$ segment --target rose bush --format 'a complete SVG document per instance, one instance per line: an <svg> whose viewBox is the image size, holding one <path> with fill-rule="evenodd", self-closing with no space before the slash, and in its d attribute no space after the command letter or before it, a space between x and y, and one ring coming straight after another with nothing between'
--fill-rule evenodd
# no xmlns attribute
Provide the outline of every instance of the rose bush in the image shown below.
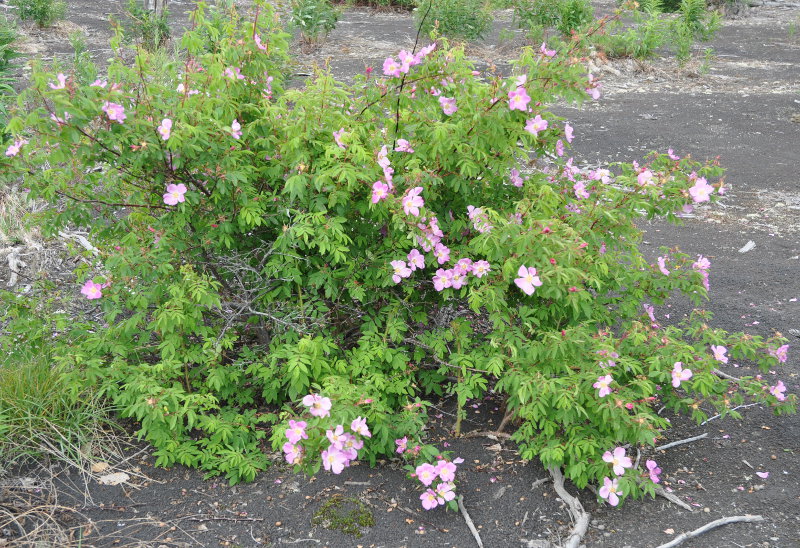
<svg viewBox="0 0 800 548"><path fill-rule="evenodd" d="M677 222L679 212L723 194L722 168L669 154L652 154L644 164L618 164L610 170L581 171L567 149L581 132L547 110L548 103L596 98L600 88L569 50L525 49L510 75L476 71L462 51L441 40L388 60L347 85L320 69L306 84L287 80L287 40L268 4L249 19L210 17L201 4L182 40L185 58L154 67L149 52L138 50L133 64L125 64L120 35L115 40L116 57L104 78L82 87L69 75L36 71L21 103L29 107L9 123L13 137L1 162L5 178L23 178L33 197L54 203L40 221L49 234L67 226L86 226L101 255L97 268L79 267L77 288L103 312L103 324L74 319L70 330L56 338L58 362L76 389L91 384L142 425L139 433L155 446L158 465L183 464L247 481L268 464L264 442L279 450L287 443L287 427L269 427L284 419L300 424L297 401L311 392L334 400L339 426L360 419L370 426L359 454L368 460L395 453L397 439L419 436L426 418L424 397L454 395L458 409L455 430L459 434L466 401L491 391L503 395L522 458L560 467L580 487L612 476L603 454L626 444L651 446L670 424L655 411L663 405L702 421L709 413L736 414L731 409L749 395L785 413L794 409L795 397L754 377L732 380L717 373L727 358L751 361L765 372L787 360L783 339L734 334L710 327L708 313L698 311L680 325L659 325L656 307L677 292L699 305L713 288L709 261L664 248L655 264L642 255L637 220L661 217ZM652 489L647 472L622 474L604 493L623 499ZM322 463L294 450L291 461L313 473Z"/></svg>

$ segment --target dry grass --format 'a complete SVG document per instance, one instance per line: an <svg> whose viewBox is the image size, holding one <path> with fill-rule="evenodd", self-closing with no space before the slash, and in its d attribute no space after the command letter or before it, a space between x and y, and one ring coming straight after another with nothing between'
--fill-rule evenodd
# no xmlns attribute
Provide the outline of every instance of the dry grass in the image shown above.
<svg viewBox="0 0 800 548"><path fill-rule="evenodd" d="M42 238L37 227L29 225L26 218L29 213L41 211L45 205L28 200L28 193L15 185L14 187L0 188L0 246L23 245L30 247L40 246Z"/></svg>
<svg viewBox="0 0 800 548"><path fill-rule="evenodd" d="M105 481L110 474L125 472L127 480L123 483L125 491L138 490L144 483L159 483L141 472L137 461L148 448L137 445L111 418L112 410L88 390L76 396L70 393L59 372L41 352L25 352L19 349L0 360L0 546L82 547L95 546L152 546L178 528L179 524L167 523L155 517L125 516L125 526L121 528L117 519L97 519L97 509L104 510L101 516L117 509L100 506L93 500L94 486ZM86 514L94 509L92 517Z"/></svg>
<svg viewBox="0 0 800 548"><path fill-rule="evenodd" d="M34 226L30 226L27 221L28 214L43 206L27 201L27 193L16 187L0 188L0 262L2 273L0 279L7 279L6 286L11 287L16 285L20 276L31 263L34 255L40 253L44 248L39 230Z"/></svg>
<svg viewBox="0 0 800 548"><path fill-rule="evenodd" d="M133 547L150 547L165 544L169 546L202 546L181 524L182 520L164 521L151 515L137 516L125 515L124 524L120 522L119 513L122 509L112 506L97 506L88 500L82 504L69 491L69 480L65 478L63 472L57 473L48 468L38 467L33 475L0 479L0 547L35 547L84 548L104 546ZM92 519L89 514L91 510L101 508L109 518L105 519ZM175 537L185 539L192 542L178 542Z"/></svg>
<svg viewBox="0 0 800 548"><path fill-rule="evenodd" d="M68 249L69 239L75 239L71 233L59 239L45 240L35 221L35 215L49 207L45 202L30 200L25 189L16 186L0 188L0 288L5 287L18 289L22 286L26 292L31 284L42 277L51 278L53 273L61 277Z"/></svg>

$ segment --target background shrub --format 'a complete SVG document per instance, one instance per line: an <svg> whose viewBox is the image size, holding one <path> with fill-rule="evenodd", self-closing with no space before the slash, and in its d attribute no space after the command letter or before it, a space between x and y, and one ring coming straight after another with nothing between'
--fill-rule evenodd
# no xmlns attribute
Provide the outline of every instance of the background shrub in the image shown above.
<svg viewBox="0 0 800 548"><path fill-rule="evenodd" d="M40 27L46 27L64 18L66 12L67 6L65 2L61 0L12 0L12 4L18 8L17 13L21 20L25 21L32 20Z"/></svg>
<svg viewBox="0 0 800 548"><path fill-rule="evenodd" d="M341 12L333 6L330 0L293 0L289 20L291 25L300 30L301 38L306 44L311 45L327 36L335 27Z"/></svg>
<svg viewBox="0 0 800 548"><path fill-rule="evenodd" d="M662 17L662 10L660 0L649 0L641 3L639 9L624 13L629 13L633 21L629 26L624 26L619 19L613 21L606 27L606 31L594 37L594 44L610 57L631 57L639 59L645 59L654 57L658 49L664 45L671 29L670 23Z"/></svg>
<svg viewBox="0 0 800 548"><path fill-rule="evenodd" d="M126 35L138 41L142 47L151 51L161 47L170 39L171 33L168 21L168 10L165 8L158 13L154 10L144 8L138 0L129 0L126 11L127 21Z"/></svg>
<svg viewBox="0 0 800 548"><path fill-rule="evenodd" d="M532 29L538 27L546 28L551 27L556 28L563 36L569 36L574 32L580 31L593 21L593 8L588 0L553 0L549 1L535 0L516 0L514 7L515 20L520 28Z"/></svg>
<svg viewBox="0 0 800 548"><path fill-rule="evenodd" d="M415 13L417 26L423 34L428 34L436 26L440 34L449 37L470 40L480 39L489 31L493 18L489 8L484 0L421 0Z"/></svg>
<svg viewBox="0 0 800 548"><path fill-rule="evenodd" d="M336 3L352 5L365 6L380 8L395 8L407 10L413 10L416 6L416 0L336 0Z"/></svg>
<svg viewBox="0 0 800 548"><path fill-rule="evenodd" d="M680 4L678 17L664 16L664 5L661 0L644 0L638 4L626 4L616 12L616 17L606 24L602 32L595 33L591 39L595 46L601 49L610 57L633 57L639 59L645 59L655 57L661 47L665 51L671 51L681 63L691 56L692 48L696 40L709 41L720 27L719 14L707 11L704 0L685 0Z"/></svg>
<svg viewBox="0 0 800 548"><path fill-rule="evenodd" d="M13 87L15 81L14 72L16 68L14 60L21 55L14 50L14 43L17 37L17 33L13 23L9 21L6 17L0 17L0 138L4 140L8 137L4 132L8 114L8 106L16 92Z"/></svg>
<svg viewBox="0 0 800 548"><path fill-rule="evenodd" d="M559 10L559 20L556 27L563 35L567 36L584 28L593 21L593 8L588 0L564 0L559 2L558 6Z"/></svg>

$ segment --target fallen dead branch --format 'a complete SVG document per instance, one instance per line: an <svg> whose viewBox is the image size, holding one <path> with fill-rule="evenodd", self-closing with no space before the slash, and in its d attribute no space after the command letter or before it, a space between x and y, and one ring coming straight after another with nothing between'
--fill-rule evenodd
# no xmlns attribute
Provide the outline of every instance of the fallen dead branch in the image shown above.
<svg viewBox="0 0 800 548"><path fill-rule="evenodd" d="M728 374L721 371L717 369L712 370L712 374L713 373L720 377L728 380L737 381L741 381L741 379Z"/></svg>
<svg viewBox="0 0 800 548"><path fill-rule="evenodd" d="M675 495L666 491L662 486L656 486L655 490L655 494L664 498L676 505L681 507L689 511L693 511L692 507L683 501Z"/></svg>
<svg viewBox="0 0 800 548"><path fill-rule="evenodd" d="M463 435L464 438L485 437L496 441L500 439L511 439L511 434L506 433L498 431L485 431L472 431L467 433Z"/></svg>
<svg viewBox="0 0 800 548"><path fill-rule="evenodd" d="M17 247L7 248L0 251L0 253L8 252L7 259L9 269L11 273L7 285L9 287L16 285L21 269L26 267L27 263L20 258L20 253L24 247L18 246Z"/></svg>
<svg viewBox="0 0 800 548"><path fill-rule="evenodd" d="M463 503L463 495L459 495L457 501L459 509L461 512L479 548L483 548L483 543L481 538L476 528Z"/></svg>
<svg viewBox="0 0 800 548"><path fill-rule="evenodd" d="M100 253L99 249L92 245L83 234L85 233L75 232L76 231L71 232L59 231L58 233L61 238L67 240L73 240L77 242L80 246L97 257Z"/></svg>
<svg viewBox="0 0 800 548"><path fill-rule="evenodd" d="M683 533L668 543L660 545L658 548L672 548L681 544L685 541L703 534L713 529L727 524L741 522L756 522L765 521L761 515L745 515L743 516L735 516L719 519L709 523L691 532Z"/></svg>
<svg viewBox="0 0 800 548"><path fill-rule="evenodd" d="M757 402L748 404L740 405L729 410L734 411L741 409L752 407L761 404ZM701 427L711 421L721 417L721 414L717 414L707 419L700 424Z"/></svg>
<svg viewBox="0 0 800 548"><path fill-rule="evenodd" d="M700 440L706 438L708 435L708 433L703 433L703 434L689 438L675 441L659 447L653 448L658 451L662 451L676 446L685 444Z"/></svg>
<svg viewBox="0 0 800 548"><path fill-rule="evenodd" d="M179 519L186 520L203 522L208 521L221 521L244 522L261 522L264 518L241 517L221 516L195 515L191 516L187 516Z"/></svg>
<svg viewBox="0 0 800 548"><path fill-rule="evenodd" d="M551 467L548 470L553 480L555 490L559 497L566 503L574 524L573 528L566 540L562 548L578 548L582 539L588 530L590 514L586 512L578 499L570 494L564 487L564 478L559 467Z"/></svg>

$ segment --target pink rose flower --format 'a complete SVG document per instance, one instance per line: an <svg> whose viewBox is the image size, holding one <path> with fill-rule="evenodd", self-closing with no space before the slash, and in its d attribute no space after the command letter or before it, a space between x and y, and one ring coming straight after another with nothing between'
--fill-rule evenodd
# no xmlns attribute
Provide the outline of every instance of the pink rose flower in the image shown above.
<svg viewBox="0 0 800 548"><path fill-rule="evenodd" d="M439 102L443 110L444 114L449 116L455 113L458 109L456 103L456 98L439 97Z"/></svg>
<svg viewBox="0 0 800 548"><path fill-rule="evenodd" d="M179 203L185 202L185 195L187 191L187 187L183 184L169 184L166 189L167 191L163 196L163 200L166 205L176 205Z"/></svg>
<svg viewBox="0 0 800 548"><path fill-rule="evenodd" d="M333 447L330 447L322 452L322 460L324 469L338 475L343 471L347 463L346 456L339 450Z"/></svg>
<svg viewBox="0 0 800 548"><path fill-rule="evenodd" d="M690 379L694 375L690 369L683 369L683 365L682 362L675 362L674 367L671 373L672 379L672 387L678 388L683 381Z"/></svg>
<svg viewBox="0 0 800 548"><path fill-rule="evenodd" d="M172 120L168 118L162 119L161 126L158 126L157 130L160 135L164 141L168 140L171 134L172 124L173 126Z"/></svg>
<svg viewBox="0 0 800 548"><path fill-rule="evenodd" d="M603 454L602 458L604 462L611 464L614 472L618 476L623 476L626 468L631 468L633 464L630 458L626 456L626 450L622 447L616 447L613 452L607 451Z"/></svg>
<svg viewBox="0 0 800 548"><path fill-rule="evenodd" d="M366 419L359 416L351 422L350 428L352 432L358 433L360 435L366 437L371 437L371 433L367 425Z"/></svg>
<svg viewBox="0 0 800 548"><path fill-rule="evenodd" d="M619 495L622 494L618 486L618 481L616 478L612 481L609 477L604 477L604 486L600 488L599 493L602 499L606 499L611 506L617 506L619 502Z"/></svg>
<svg viewBox="0 0 800 548"><path fill-rule="evenodd" d="M784 394L787 389L782 381L778 381L777 385L769 387L769 393L775 397L780 401L785 401L786 398Z"/></svg>
<svg viewBox="0 0 800 548"><path fill-rule="evenodd" d="M292 444L297 444L302 439L308 439L308 436L306 432L307 423L304 421L289 420L289 427L286 431L285 434L291 445Z"/></svg>
<svg viewBox="0 0 800 548"><path fill-rule="evenodd" d="M372 193L371 202L374 204L388 197L389 191L389 186L381 181L376 181L372 187Z"/></svg>
<svg viewBox="0 0 800 548"><path fill-rule="evenodd" d="M547 129L549 124L547 120L542 118L539 114L534 119L528 119L526 123L525 130L535 136L538 136L538 133Z"/></svg>
<svg viewBox="0 0 800 548"><path fill-rule="evenodd" d="M728 363L729 359L726 355L727 348L721 345L717 346L718 345L711 345L710 348L714 356L714 358L722 363Z"/></svg>
<svg viewBox="0 0 800 548"><path fill-rule="evenodd" d="M518 88L508 93L509 105L509 110L516 110L525 111L527 110L527 106L531 99L524 87L518 87Z"/></svg>
<svg viewBox="0 0 800 548"><path fill-rule="evenodd" d="M705 178L701 177L696 179L694 186L689 189L689 194L696 203L706 202L710 201L710 196L714 190L713 186L708 184Z"/></svg>
<svg viewBox="0 0 800 548"><path fill-rule="evenodd" d="M518 274L519 278L515 278L514 282L525 294L531 296L534 292L536 287L540 287L543 283L537 275L537 270L533 267L526 267L525 265L521 265L518 270Z"/></svg>
<svg viewBox="0 0 800 548"><path fill-rule="evenodd" d="M231 135L234 139L238 139L242 136L241 125L235 118L231 125Z"/></svg>
<svg viewBox="0 0 800 548"><path fill-rule="evenodd" d="M323 397L318 394L310 394L305 396L302 400L303 405L310 408L310 412L313 416L324 417L330 415L330 410L332 406L331 400L327 397Z"/></svg>
<svg viewBox="0 0 800 548"><path fill-rule="evenodd" d="M611 375L604 376L598 377L597 381L591 386L599 390L598 397L604 397L610 394L611 392L610 384L614 381Z"/></svg>
<svg viewBox="0 0 800 548"><path fill-rule="evenodd" d="M428 463L424 463L424 464L417 466L415 470L415 474L417 478L423 485L428 486L438 477L438 473L435 467Z"/></svg>
<svg viewBox="0 0 800 548"><path fill-rule="evenodd" d="M118 104L109 102L105 102L102 109L106 114L109 120L122 124L126 118L123 106Z"/></svg>
<svg viewBox="0 0 800 548"><path fill-rule="evenodd" d="M81 292L87 299L91 300L98 299L102 297L102 285L96 283L89 279L84 285L81 290Z"/></svg>

